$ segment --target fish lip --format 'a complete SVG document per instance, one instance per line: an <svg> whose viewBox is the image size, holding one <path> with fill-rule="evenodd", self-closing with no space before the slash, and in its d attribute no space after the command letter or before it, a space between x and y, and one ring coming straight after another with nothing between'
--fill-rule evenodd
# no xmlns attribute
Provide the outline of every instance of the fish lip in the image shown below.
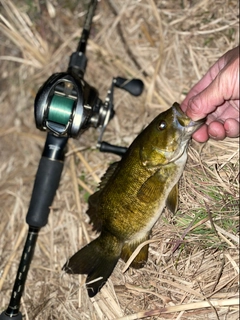
<svg viewBox="0 0 240 320"><path fill-rule="evenodd" d="M196 131L205 123L206 119L207 118L202 118L204 119L201 119L197 121L191 120L187 126L185 127L185 131L190 132L190 134L192 134Z"/></svg>
<svg viewBox="0 0 240 320"><path fill-rule="evenodd" d="M206 120L206 118L205 118L195 121L188 117L183 111L178 103L174 103L173 105L174 115L175 120L178 128L182 131L184 136L187 138L200 128L205 122Z"/></svg>
<svg viewBox="0 0 240 320"><path fill-rule="evenodd" d="M174 121L177 129L179 133L179 138L178 142L180 147L179 148L178 152L176 152L173 156L171 160L172 163L181 157L185 151L187 147L192 134L196 131L205 123L206 119L206 118L195 121L188 117L183 111L178 103L174 103L173 105Z"/></svg>

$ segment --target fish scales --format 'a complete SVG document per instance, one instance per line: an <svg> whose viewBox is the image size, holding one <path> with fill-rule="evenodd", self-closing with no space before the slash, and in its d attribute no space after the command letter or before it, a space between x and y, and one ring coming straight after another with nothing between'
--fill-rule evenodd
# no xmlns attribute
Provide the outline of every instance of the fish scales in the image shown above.
<svg viewBox="0 0 240 320"><path fill-rule="evenodd" d="M116 179L114 174L112 179L110 178L108 185L101 191L101 203L102 211L99 207L99 214L104 210L103 221L106 224L113 234L117 234L119 238L123 238L123 240L131 240L132 235L148 225L152 219L151 228L153 224L159 217L159 207L161 202L167 197L166 195L177 182L181 173L177 165L171 164L162 168L155 168L154 172L144 167L140 167L139 163L140 159L136 159L136 155L133 153L129 155L126 154L119 167ZM151 190L151 185L142 192L141 191L146 180L153 176L153 174L157 175ZM149 216L145 213L153 209L156 213ZM131 225L129 227L129 221L131 221ZM173 175L175 176L173 180Z"/></svg>
<svg viewBox="0 0 240 320"><path fill-rule="evenodd" d="M184 168L187 158L187 146L192 134L203 124L204 120L194 122L183 113L178 103L174 103L171 108L157 116L136 138L120 161L111 165L102 179L98 190L89 197L89 207L87 211L94 229L100 232L100 236L74 254L66 263L63 268L67 273L80 274L87 274L86 285L90 298L98 293L106 282L120 258L127 261L139 244L149 239L152 228L160 216L166 205L173 213L177 210L178 200L178 181ZM148 245L145 245L131 263L131 267L139 268L144 266L148 258Z"/></svg>

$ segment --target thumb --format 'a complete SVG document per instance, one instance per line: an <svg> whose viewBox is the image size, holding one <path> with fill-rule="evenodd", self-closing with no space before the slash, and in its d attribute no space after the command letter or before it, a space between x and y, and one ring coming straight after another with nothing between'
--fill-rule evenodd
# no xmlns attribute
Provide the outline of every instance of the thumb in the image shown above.
<svg viewBox="0 0 240 320"><path fill-rule="evenodd" d="M198 94L190 99L188 105L188 107L186 112L189 117L193 120L196 121L204 118L209 114L215 111L218 106L224 103L224 100L222 96L221 92L219 88L219 80L216 78L208 87Z"/></svg>
<svg viewBox="0 0 240 320"><path fill-rule="evenodd" d="M236 59L231 63L227 65L221 70L219 72L215 78L211 77L213 79L205 89L193 97L189 99L188 107L186 112L189 117L195 121L201 119L205 117L209 114L213 112L226 101L233 99L239 99L239 68L238 64L240 59Z"/></svg>

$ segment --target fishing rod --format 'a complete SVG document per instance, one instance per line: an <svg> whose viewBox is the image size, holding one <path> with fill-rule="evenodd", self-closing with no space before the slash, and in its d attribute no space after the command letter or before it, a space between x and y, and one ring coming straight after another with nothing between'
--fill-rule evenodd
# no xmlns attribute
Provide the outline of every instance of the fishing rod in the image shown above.
<svg viewBox="0 0 240 320"><path fill-rule="evenodd" d="M26 218L26 221L29 226L28 232L16 276L9 304L6 310L1 313L0 320L22 320L22 314L20 310L21 299L31 262L34 255L34 251L40 229L48 223L48 218L51 206L56 192L58 188L64 163L64 159L67 143L69 138L79 138L84 131L91 127L100 128L100 133L96 146L102 152L110 152L121 156L126 152L126 148L110 144L106 142L102 141L103 133L107 125L114 115L113 94L114 87L122 89L135 96L141 95L143 88L143 84L141 80L137 79L128 80L124 78L120 77L113 78L112 83L108 91L105 101L103 101L99 98L98 91L84 80L84 75L87 64L87 58L85 54L93 18L97 5L98 0L91 0L80 39L78 45L77 50L71 54L67 71L53 74L49 78L40 88L35 98L34 107L34 111L36 126L38 129L48 132L36 175L29 207Z"/></svg>

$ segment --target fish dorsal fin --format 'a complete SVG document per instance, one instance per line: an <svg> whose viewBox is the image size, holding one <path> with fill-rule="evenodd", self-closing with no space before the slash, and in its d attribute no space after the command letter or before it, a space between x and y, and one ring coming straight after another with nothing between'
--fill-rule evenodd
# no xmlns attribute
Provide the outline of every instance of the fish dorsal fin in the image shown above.
<svg viewBox="0 0 240 320"><path fill-rule="evenodd" d="M124 244L124 245L122 249L121 257L126 263L127 261L138 246L145 241L149 239L149 234L142 239L140 241L128 243ZM136 269L142 268L146 263L148 258L148 252L149 244L146 244L140 251L133 261L132 262L130 266Z"/></svg>
<svg viewBox="0 0 240 320"><path fill-rule="evenodd" d="M110 165L101 179L101 181L99 184L98 188L99 190L97 191L89 197L88 202L89 206L88 207L87 213L90 218L90 223L93 224L93 230L98 231L96 232L101 232L102 228L102 220L100 215L99 214L99 197L101 193L101 191L105 186L110 178L113 174L117 168L118 162L115 162Z"/></svg>
<svg viewBox="0 0 240 320"><path fill-rule="evenodd" d="M159 199L160 192L161 192L160 188L161 186L161 182L157 173L155 173L155 174L148 178L142 185L137 194L137 196L139 200L145 203L150 203L154 202Z"/></svg>
<svg viewBox="0 0 240 320"><path fill-rule="evenodd" d="M88 200L88 205L89 203L88 209L86 212L88 215L90 219L90 224L94 225L93 226L93 230L98 231L96 232L101 232L102 228L102 221L98 214L99 206L99 195L100 191L96 191L94 194L90 195L89 199Z"/></svg>
<svg viewBox="0 0 240 320"><path fill-rule="evenodd" d="M172 189L169 194L166 201L166 205L170 211L174 214L177 210L178 206L178 182Z"/></svg>
<svg viewBox="0 0 240 320"><path fill-rule="evenodd" d="M101 182L100 182L98 187L99 189L100 190L105 187L105 186L114 173L119 163L119 161L117 162L115 162L111 164L110 165L103 176L101 178Z"/></svg>

